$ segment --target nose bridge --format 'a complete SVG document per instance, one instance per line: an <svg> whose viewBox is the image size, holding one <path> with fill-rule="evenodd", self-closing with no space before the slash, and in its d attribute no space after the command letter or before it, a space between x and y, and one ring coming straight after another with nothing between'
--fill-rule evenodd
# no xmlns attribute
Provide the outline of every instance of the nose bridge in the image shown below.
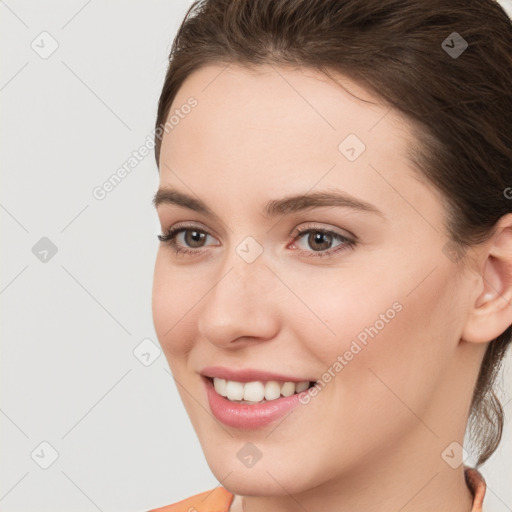
<svg viewBox="0 0 512 512"><path fill-rule="evenodd" d="M254 305L260 302L265 287L271 285L271 278L272 274L267 267L267 259L262 245L253 236L246 236L241 242L230 247L224 259L217 284L212 291L217 298L234 302L236 307L243 307L244 300L250 300Z"/></svg>
<svg viewBox="0 0 512 512"><path fill-rule="evenodd" d="M277 325L278 310L273 302L275 295L272 291L274 276L266 266L266 262L261 245L254 240L244 240L234 248L231 253L225 259L219 272L218 277L206 297L198 323L198 327L204 337L216 344L228 344L238 338L243 337L265 338L272 337Z"/></svg>

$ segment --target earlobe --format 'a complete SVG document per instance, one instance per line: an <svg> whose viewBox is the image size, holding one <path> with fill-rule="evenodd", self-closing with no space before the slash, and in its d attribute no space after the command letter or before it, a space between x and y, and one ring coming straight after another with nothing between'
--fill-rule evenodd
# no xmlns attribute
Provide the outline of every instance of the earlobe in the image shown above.
<svg viewBox="0 0 512 512"><path fill-rule="evenodd" d="M481 290L474 302L462 334L463 340L475 343L485 343L493 340L505 331L512 323L512 214L508 214L500 219L493 237L485 244L487 249L483 255L484 260L482 266L481 277L478 282Z"/></svg>

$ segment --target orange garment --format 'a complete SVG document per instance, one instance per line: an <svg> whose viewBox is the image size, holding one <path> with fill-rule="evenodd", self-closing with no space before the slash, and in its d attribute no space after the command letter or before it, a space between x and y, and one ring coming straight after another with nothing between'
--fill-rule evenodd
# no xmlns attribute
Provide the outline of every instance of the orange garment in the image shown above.
<svg viewBox="0 0 512 512"><path fill-rule="evenodd" d="M147 512L228 512L234 497L235 496L222 487L217 487L212 490L207 491L193 496L189 498L173 504L156 509L153 509Z"/></svg>
<svg viewBox="0 0 512 512"><path fill-rule="evenodd" d="M234 495L221 486L216 488L196 495L176 503L156 509L153 509L147 512L228 512L234 497ZM473 468L465 467L465 477L466 483L473 497L473 504L471 512L482 512L482 507L486 489L486 483L483 477L479 471Z"/></svg>

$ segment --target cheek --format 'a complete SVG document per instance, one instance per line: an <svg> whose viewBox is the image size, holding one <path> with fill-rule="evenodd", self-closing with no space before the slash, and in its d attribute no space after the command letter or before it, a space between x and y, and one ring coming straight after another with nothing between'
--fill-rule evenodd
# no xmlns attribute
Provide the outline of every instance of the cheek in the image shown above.
<svg viewBox="0 0 512 512"><path fill-rule="evenodd" d="M327 385L337 394L351 394L349 401L379 404L397 400L391 390L399 394L402 400L409 400L420 407L428 395L433 390L450 358L450 351L454 351L457 341L458 317L454 312L455 296L449 270L440 267L426 279L427 265L405 272L382 275L380 279L345 275L343 279L322 278L293 283L298 296L304 297L310 311L296 303L290 304L298 338L304 342L312 355L324 368L323 380L330 382L335 381L335 386ZM296 314L299 305L304 314Z"/></svg>
<svg viewBox="0 0 512 512"><path fill-rule="evenodd" d="M299 276L288 276L288 282L300 301L291 297L287 304L287 317L289 325L295 325L298 338L308 344L308 348L327 366L336 361L337 357L348 351L347 356L349 360L355 359L354 354L359 354L375 340L384 338L400 322L399 317L404 316L403 297L397 288L396 283L377 287L371 284L376 281L367 274L362 275L357 272L333 269L321 274L316 272L305 279L303 273Z"/></svg>
<svg viewBox="0 0 512 512"><path fill-rule="evenodd" d="M193 277L188 277L183 269L169 265L169 257L164 249L160 249L157 254L154 271L152 293L152 312L155 331L166 357L172 356L177 357L186 351L189 337L183 335L183 330L187 323L187 318L191 315L189 311L199 298L195 299L197 286L190 286L195 281L189 281Z"/></svg>

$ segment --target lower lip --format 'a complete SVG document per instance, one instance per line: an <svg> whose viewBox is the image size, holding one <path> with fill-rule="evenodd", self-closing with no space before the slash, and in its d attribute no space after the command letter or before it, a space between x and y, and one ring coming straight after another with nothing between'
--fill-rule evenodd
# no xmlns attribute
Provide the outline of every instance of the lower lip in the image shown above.
<svg viewBox="0 0 512 512"><path fill-rule="evenodd" d="M283 416L288 412L300 404L300 398L307 394L307 390L287 397L283 397L259 404L250 405L233 402L222 396L217 393L214 388L213 383L210 379L204 378L210 408L214 416L221 422L231 427L246 429L253 429L267 425Z"/></svg>

